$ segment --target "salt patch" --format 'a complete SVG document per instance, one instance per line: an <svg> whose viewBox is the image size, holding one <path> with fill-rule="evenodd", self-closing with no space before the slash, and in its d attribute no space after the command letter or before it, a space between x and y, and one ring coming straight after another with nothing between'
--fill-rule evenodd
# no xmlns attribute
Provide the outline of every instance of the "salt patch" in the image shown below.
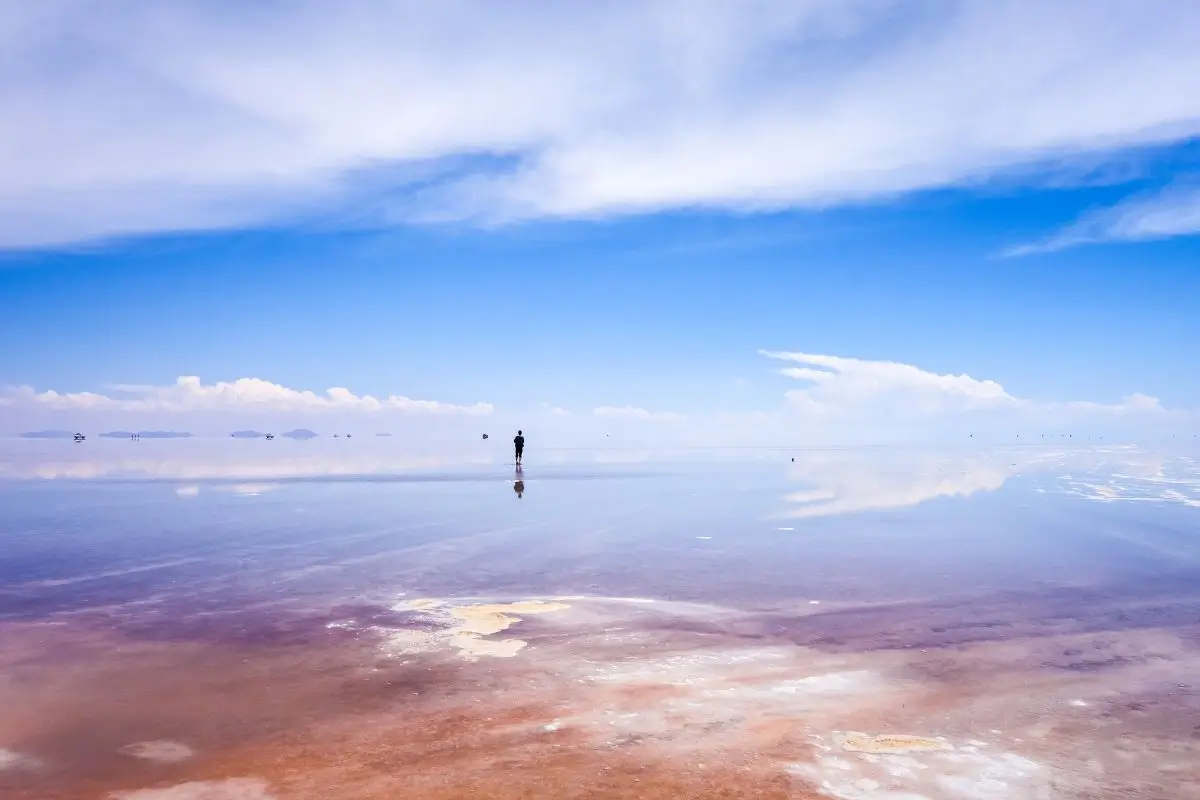
<svg viewBox="0 0 1200 800"><path fill-rule="evenodd" d="M873 674L864 670L821 674L782 682L771 686L772 691L783 693L791 693L834 694L855 692L872 685L876 683Z"/></svg>
<svg viewBox="0 0 1200 800"><path fill-rule="evenodd" d="M444 601L430 598L420 598L397 604L393 609L425 612L442 620L446 627L434 631L388 630L385 647L393 653L410 654L454 647L466 660L474 660L480 657L512 657L526 647L527 642L519 639L494 639L486 638L509 628L526 615L547 613L569 609L567 604L532 600L503 604L452 605Z"/></svg>
<svg viewBox="0 0 1200 800"><path fill-rule="evenodd" d="M947 750L954 749L941 738L931 738L904 734L894 735L875 735L853 732L839 732L834 735L834 740L844 751L883 754L906 753Z"/></svg>
<svg viewBox="0 0 1200 800"><path fill-rule="evenodd" d="M187 782L166 788L136 790L110 793L110 797L116 800L277 800L277 796L269 792L265 781L254 778L236 778L224 780Z"/></svg>
<svg viewBox="0 0 1200 800"><path fill-rule="evenodd" d="M186 745L178 742L163 740L132 743L121 748L119 752L136 758L163 763L176 763L190 758L194 755L194 751Z"/></svg>
<svg viewBox="0 0 1200 800"><path fill-rule="evenodd" d="M279 488L277 484L263 483L260 484L250 483L244 484L236 484L229 486L226 490L240 497L256 497Z"/></svg>
<svg viewBox="0 0 1200 800"><path fill-rule="evenodd" d="M852 746L866 746L879 752L909 751L912 755L882 755L862 754L852 763L833 755L818 754L814 762L789 765L785 771L803 778L819 787L822 793L839 800L927 800L949 796L955 800L1047 800L1053 796L1049 770L1041 764L1013 753L985 754L974 748L955 748L945 739L906 735L876 736L842 733L833 737L845 749L848 741Z"/></svg>

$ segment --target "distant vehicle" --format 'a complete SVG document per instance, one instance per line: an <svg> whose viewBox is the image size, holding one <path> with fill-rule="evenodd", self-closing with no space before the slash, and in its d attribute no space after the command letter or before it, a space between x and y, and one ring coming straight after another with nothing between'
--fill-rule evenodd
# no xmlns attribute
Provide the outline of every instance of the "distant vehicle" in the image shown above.
<svg viewBox="0 0 1200 800"><path fill-rule="evenodd" d="M75 433L73 437L75 442L81 442L86 439L85 435L81 433Z"/></svg>
<svg viewBox="0 0 1200 800"><path fill-rule="evenodd" d="M487 440L489 437L490 436L486 433L484 433L483 432L482 437L483 440Z"/></svg>
<svg viewBox="0 0 1200 800"><path fill-rule="evenodd" d="M275 438L274 434L268 433L264 435L267 440L271 440Z"/></svg>

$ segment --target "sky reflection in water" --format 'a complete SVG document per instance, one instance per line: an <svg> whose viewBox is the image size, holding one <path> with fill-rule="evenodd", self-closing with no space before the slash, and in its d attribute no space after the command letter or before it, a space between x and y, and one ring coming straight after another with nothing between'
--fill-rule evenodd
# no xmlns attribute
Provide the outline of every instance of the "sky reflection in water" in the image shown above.
<svg viewBox="0 0 1200 800"><path fill-rule="evenodd" d="M531 451L521 474L485 449L411 454L390 443L144 442L5 442L0 449L0 703L0 794L6 797L267 800L392 796L422 784L422 797L538 796L550 786L608 785L597 797L700 797L715 784L757 796L784 781L804 798L986 800L1068 797L1185 796L1198 785L1194 722L1200 713L1200 599L1199 472L1194 452L1106 448L716 450L659 452L609 450ZM927 736L928 755L855 756L844 743L874 741L857 731ZM494 770L494 757L526 769ZM485 633L455 633L469 623Z"/></svg>
<svg viewBox="0 0 1200 800"><path fill-rule="evenodd" d="M567 450L536 454L520 476L483 450L446 454L406 454L394 446L317 443L171 442L11 443L0 457L1 614L12 617L97 603L139 602L143 611L186 595L192 603L292 602L408 591L437 594L570 593L632 594L731 604L785 604L796 599L857 602L1036 587L1042 584L1118 581L1195 570L1200 551L1191 523L1200 499L1200 469L1194 454L1133 449L1022 447L930 451L888 448L642 452Z"/></svg>

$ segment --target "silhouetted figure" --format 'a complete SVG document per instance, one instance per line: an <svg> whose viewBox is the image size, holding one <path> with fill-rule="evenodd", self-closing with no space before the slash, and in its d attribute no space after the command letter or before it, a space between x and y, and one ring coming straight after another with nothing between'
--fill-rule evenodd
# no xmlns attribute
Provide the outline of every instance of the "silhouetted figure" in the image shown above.
<svg viewBox="0 0 1200 800"><path fill-rule="evenodd" d="M487 440L489 437L490 436L486 433L482 434L482 440Z"/></svg>
<svg viewBox="0 0 1200 800"><path fill-rule="evenodd" d="M513 441L514 445L515 463L519 466L522 462L525 441L522 430L518 430L517 434Z"/></svg>
<svg viewBox="0 0 1200 800"><path fill-rule="evenodd" d="M514 481L513 487L514 491L517 495L519 499L523 496L523 493L525 488L523 480L518 480Z"/></svg>

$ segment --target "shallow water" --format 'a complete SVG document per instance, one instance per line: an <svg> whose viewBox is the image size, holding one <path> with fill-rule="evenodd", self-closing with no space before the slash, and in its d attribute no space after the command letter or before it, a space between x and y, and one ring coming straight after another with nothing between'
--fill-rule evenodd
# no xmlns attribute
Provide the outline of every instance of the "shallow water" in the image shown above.
<svg viewBox="0 0 1200 800"><path fill-rule="evenodd" d="M530 452L520 476L482 445L455 453L407 453L399 442L186 441L2 442L0 461L0 797L157 800L401 797L822 797L863 799L1097 797L1183 798L1200 795L1200 462L1196 452L1132 448L861 449Z"/></svg>

